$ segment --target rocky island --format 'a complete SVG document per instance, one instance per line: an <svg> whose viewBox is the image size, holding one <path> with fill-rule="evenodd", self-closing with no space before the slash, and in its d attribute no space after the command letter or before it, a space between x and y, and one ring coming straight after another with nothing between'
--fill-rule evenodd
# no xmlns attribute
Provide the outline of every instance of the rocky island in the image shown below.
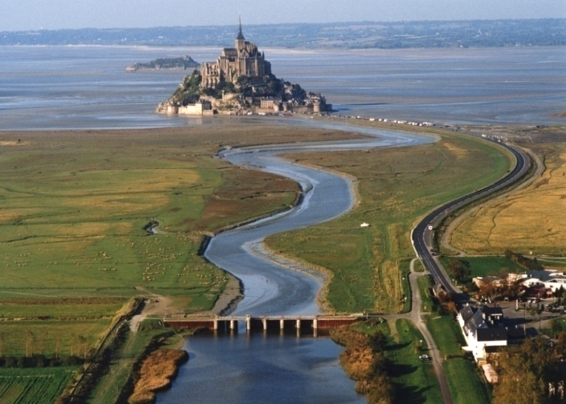
<svg viewBox="0 0 566 404"><path fill-rule="evenodd" d="M134 72L140 70L178 70L182 69L184 70L198 68L200 67L200 64L193 59L187 55L177 58L170 58L156 59L151 61L147 63L136 63L124 69L129 72Z"/></svg>
<svg viewBox="0 0 566 404"><path fill-rule="evenodd" d="M265 58L265 53L260 52L256 45L245 40L240 22L234 48L224 48L217 61L204 63L190 75L186 76L173 95L165 102L158 105L156 112L167 114L194 115L210 115L218 113L231 114L250 114L257 113L263 115L284 112L293 112L311 114L318 114L332 110L332 106L326 103L326 99L321 94L304 91L300 85L291 83L278 78L272 74L271 65Z"/></svg>

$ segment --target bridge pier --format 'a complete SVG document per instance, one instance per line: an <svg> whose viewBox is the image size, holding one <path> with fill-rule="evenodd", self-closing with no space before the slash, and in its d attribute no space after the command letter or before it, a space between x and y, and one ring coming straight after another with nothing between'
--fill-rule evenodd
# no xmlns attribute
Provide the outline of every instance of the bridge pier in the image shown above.
<svg viewBox="0 0 566 404"><path fill-rule="evenodd" d="M267 331L267 318L263 317L262 320L263 330L266 331Z"/></svg>
<svg viewBox="0 0 566 404"><path fill-rule="evenodd" d="M246 329L247 331L251 331L251 315L247 315L246 318Z"/></svg>
<svg viewBox="0 0 566 404"><path fill-rule="evenodd" d="M236 321L233 319L231 319L229 324L230 330L234 330L237 326L237 321Z"/></svg>

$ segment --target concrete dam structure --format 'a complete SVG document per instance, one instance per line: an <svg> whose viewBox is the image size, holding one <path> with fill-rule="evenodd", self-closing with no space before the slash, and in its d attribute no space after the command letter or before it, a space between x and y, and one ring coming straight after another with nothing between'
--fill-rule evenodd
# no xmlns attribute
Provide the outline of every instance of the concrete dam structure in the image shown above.
<svg viewBox="0 0 566 404"><path fill-rule="evenodd" d="M170 318L164 318L163 321L165 325L176 328L193 329L206 329L214 331L237 331L240 324L245 324L245 328L247 332L261 331L278 331L282 332L295 330L299 333L308 333L316 336L319 330L325 331L342 326L350 325L358 321L358 316L248 316L226 316L204 317Z"/></svg>

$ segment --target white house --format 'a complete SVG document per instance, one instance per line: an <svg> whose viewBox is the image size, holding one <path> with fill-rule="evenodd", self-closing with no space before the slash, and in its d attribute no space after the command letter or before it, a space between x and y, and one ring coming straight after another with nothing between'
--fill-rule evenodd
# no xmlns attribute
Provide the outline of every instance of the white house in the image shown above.
<svg viewBox="0 0 566 404"><path fill-rule="evenodd" d="M501 307L491 307L485 306L482 308L475 309L467 305L458 313L457 318L467 343L467 346L462 348L466 351L472 352L475 360L479 362L481 359L485 359L491 347L499 347L508 345L508 340L507 331L503 326L503 313Z"/></svg>

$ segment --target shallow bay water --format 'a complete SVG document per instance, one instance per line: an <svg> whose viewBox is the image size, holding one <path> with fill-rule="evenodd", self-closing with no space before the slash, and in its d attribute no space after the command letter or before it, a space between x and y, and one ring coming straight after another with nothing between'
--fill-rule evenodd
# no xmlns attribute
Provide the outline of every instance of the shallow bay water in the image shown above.
<svg viewBox="0 0 566 404"><path fill-rule="evenodd" d="M366 50L308 50L266 49L266 58L271 61L274 74L292 82L298 82L307 90L323 93L339 114L448 123L517 124L560 124L566 120L557 116L565 110L566 92L566 47L549 47L543 48ZM157 104L166 100L175 90L187 71L156 71L124 72L128 65L157 58L178 57L187 54L199 62L215 60L221 50L210 48L178 48L63 46L0 46L0 130L134 128L179 126L215 123L215 119L175 118L154 114Z"/></svg>

